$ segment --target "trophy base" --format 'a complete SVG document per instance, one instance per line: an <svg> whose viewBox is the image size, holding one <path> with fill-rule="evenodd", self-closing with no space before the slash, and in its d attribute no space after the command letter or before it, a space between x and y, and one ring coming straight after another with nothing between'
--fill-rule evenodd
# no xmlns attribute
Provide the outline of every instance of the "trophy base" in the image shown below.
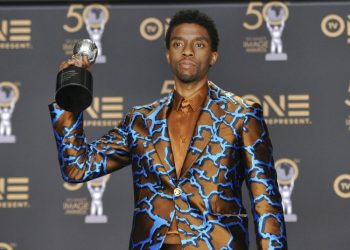
<svg viewBox="0 0 350 250"><path fill-rule="evenodd" d="M285 214L284 217L286 222L297 222L297 215L295 214Z"/></svg>
<svg viewBox="0 0 350 250"><path fill-rule="evenodd" d="M286 53L269 53L265 55L265 60L268 61L285 61L289 58L288 57Z"/></svg>
<svg viewBox="0 0 350 250"><path fill-rule="evenodd" d="M96 61L94 62L99 63L106 63L107 59L106 61L106 56L104 55L99 55L96 57Z"/></svg>
<svg viewBox="0 0 350 250"><path fill-rule="evenodd" d="M105 215L87 215L85 218L85 223L107 223L108 221L108 217Z"/></svg>
<svg viewBox="0 0 350 250"><path fill-rule="evenodd" d="M0 143L15 143L16 141L16 137L14 135L10 135L8 136L0 136Z"/></svg>

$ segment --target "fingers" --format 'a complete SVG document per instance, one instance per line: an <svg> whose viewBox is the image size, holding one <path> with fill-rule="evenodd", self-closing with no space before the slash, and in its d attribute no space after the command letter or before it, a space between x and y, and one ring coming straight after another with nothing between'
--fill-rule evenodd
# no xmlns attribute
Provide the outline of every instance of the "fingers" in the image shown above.
<svg viewBox="0 0 350 250"><path fill-rule="evenodd" d="M73 55L71 58L66 61L61 62L60 66L59 64L59 69L60 71L67 68L72 65L86 69L90 70L90 61L89 61L87 56Z"/></svg>
<svg viewBox="0 0 350 250"><path fill-rule="evenodd" d="M87 56L85 55L84 55L80 58L82 58L82 61L84 65L90 65L90 61L89 61Z"/></svg>
<svg viewBox="0 0 350 250"><path fill-rule="evenodd" d="M81 56L73 55L70 60L74 63L72 64L78 67L82 67L83 65L83 61Z"/></svg>
<svg viewBox="0 0 350 250"><path fill-rule="evenodd" d="M60 71L67 68L71 65L73 65L69 63L72 63L68 61L70 60L61 62L60 66L59 64L59 69Z"/></svg>
<svg viewBox="0 0 350 250"><path fill-rule="evenodd" d="M90 61L89 61L87 56L83 56L82 59L83 63L83 67L88 70L91 71L91 67L90 69L91 64Z"/></svg>
<svg viewBox="0 0 350 250"><path fill-rule="evenodd" d="M87 56L86 55L80 56L82 55L73 55L72 58L73 62L74 60L75 66L81 67L86 69L87 68L90 66L90 61L89 61Z"/></svg>

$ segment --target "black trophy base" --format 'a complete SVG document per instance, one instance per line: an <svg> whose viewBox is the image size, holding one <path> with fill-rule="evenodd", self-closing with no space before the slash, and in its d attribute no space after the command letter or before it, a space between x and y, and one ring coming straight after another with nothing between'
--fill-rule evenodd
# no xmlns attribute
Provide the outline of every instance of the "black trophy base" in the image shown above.
<svg viewBox="0 0 350 250"><path fill-rule="evenodd" d="M81 112L87 108L91 105L93 95L92 92L93 81L91 73L87 70L79 67L71 66L59 72L57 76L56 90L56 94L55 99L57 104L63 109L67 111L74 112Z"/></svg>

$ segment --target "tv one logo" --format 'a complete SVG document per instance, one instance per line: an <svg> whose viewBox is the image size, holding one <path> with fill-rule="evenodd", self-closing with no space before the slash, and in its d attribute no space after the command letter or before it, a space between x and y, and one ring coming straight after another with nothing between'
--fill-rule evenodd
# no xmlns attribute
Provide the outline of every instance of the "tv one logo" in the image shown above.
<svg viewBox="0 0 350 250"><path fill-rule="evenodd" d="M29 198L29 178L27 177L9 177L7 178L0 178L0 208L28 208L30 207L28 202Z"/></svg>
<svg viewBox="0 0 350 250"><path fill-rule="evenodd" d="M265 119L266 123L270 125L306 125L311 124L310 115L310 96L307 94L297 94L279 95L277 99L269 95L265 95L261 98L254 95L249 94L242 97L242 98L258 103L262 106Z"/></svg>
<svg viewBox="0 0 350 250"><path fill-rule="evenodd" d="M94 97L93 101L90 107L85 111L91 119L84 119L84 126L99 127L107 126L108 127L113 126L117 126L119 122L123 117L123 108L124 98L121 96L112 96L108 97Z"/></svg>
<svg viewBox="0 0 350 250"><path fill-rule="evenodd" d="M6 19L0 21L0 49L28 49L32 48L31 41L31 29L32 21L29 19Z"/></svg>
<svg viewBox="0 0 350 250"><path fill-rule="evenodd" d="M331 38L337 38L346 33L347 37L347 43L350 43L350 15L347 15L346 19L338 15L334 14L331 14L324 17L321 22L321 29L324 35Z"/></svg>
<svg viewBox="0 0 350 250"><path fill-rule="evenodd" d="M146 40L150 41L154 41L159 39L165 36L167 29L168 29L171 18L165 18L165 21L163 22L159 19L154 17L150 17L145 19L141 22L139 30L142 37Z"/></svg>
<svg viewBox="0 0 350 250"><path fill-rule="evenodd" d="M339 197L344 198L350 198L350 175L346 174L345 174L338 176L335 180L333 186L335 192Z"/></svg>

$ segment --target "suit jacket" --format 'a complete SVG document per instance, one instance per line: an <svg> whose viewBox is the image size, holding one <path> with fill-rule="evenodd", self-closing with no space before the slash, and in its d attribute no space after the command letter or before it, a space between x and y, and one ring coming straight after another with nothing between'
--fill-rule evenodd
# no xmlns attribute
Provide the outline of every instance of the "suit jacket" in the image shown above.
<svg viewBox="0 0 350 250"><path fill-rule="evenodd" d="M64 111L55 104L49 105L57 144L62 176L67 183L84 182L112 172L130 164L132 168L134 191L134 211L130 244L130 249L160 249L173 218L176 218L183 249L248 249L249 240L247 214L242 202L241 186L245 179L249 191L255 225L256 239L259 249L287 249L286 232L281 201L272 154L272 148L260 105L254 103L250 103L237 96L221 89L209 81L209 92L196 126L180 176L177 179L167 125L167 113L170 109L173 98L173 93L151 104L134 107L117 126L101 138L88 144L84 135L82 113L76 114Z"/></svg>

